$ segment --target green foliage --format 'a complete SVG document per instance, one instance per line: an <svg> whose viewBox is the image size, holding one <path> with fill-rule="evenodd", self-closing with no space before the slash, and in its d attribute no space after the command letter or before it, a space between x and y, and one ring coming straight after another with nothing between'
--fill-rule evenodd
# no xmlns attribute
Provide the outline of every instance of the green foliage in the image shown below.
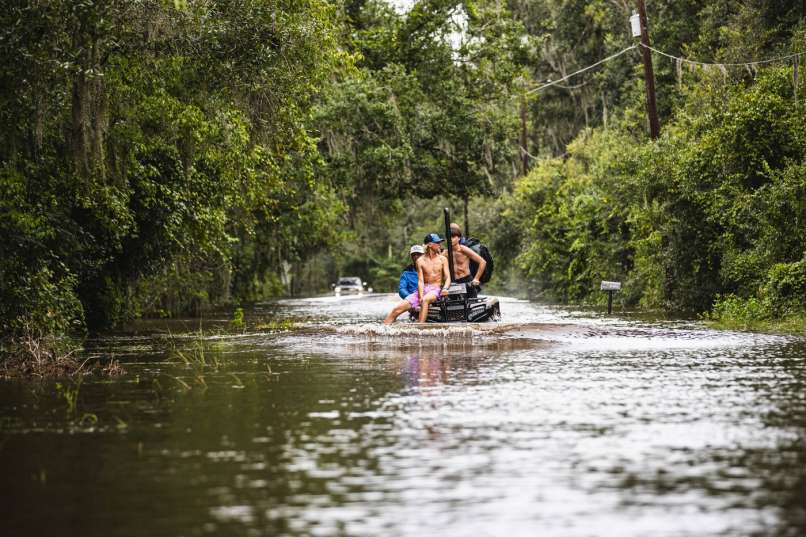
<svg viewBox="0 0 806 537"><path fill-rule="evenodd" d="M772 317L800 311L806 212L806 102L792 99L791 72L785 69L678 72L670 62L655 63L664 135L657 143L644 143L643 89L635 56L629 54L539 94L526 94L535 83L575 71L627 46L628 3L603 0L477 1L423 0L401 15L382 0L280 2L90 1L13 2L0 13L0 85L11 90L0 93L0 322L3 338L35 338L115 324L136 316L197 314L212 305L320 290L342 272L360 276L378 290L393 290L410 244L437 227L441 206L471 205L473 233L492 246L499 276L524 274L532 294L570 301L602 302L599 279L625 281L624 304L702 311L719 295L758 300ZM804 26L799 2L660 1L648 6L654 45L666 51L721 61L745 61L804 47ZM529 175L515 182L525 151L542 156Z"/></svg>
<svg viewBox="0 0 806 537"><path fill-rule="evenodd" d="M369 271L373 288L377 292L397 292L402 268L406 266L406 262L399 259L400 256L389 258L381 258L375 261ZM410 258L407 251L405 256L410 263Z"/></svg>
<svg viewBox="0 0 806 537"><path fill-rule="evenodd" d="M4 336L14 337L24 330L39 334L60 333L83 326L102 327L141 315L199 312L211 303L229 301L234 293L254 300L266 291L277 293L275 274L284 263L301 263L338 235L334 223L342 208L329 182L313 174L319 156L306 124L320 82L352 60L335 45L334 8L325 1L266 3L81 2L11 3L0 15L5 32L0 37L0 79L10 91L0 94L0 226L4 239L0 260L0 319Z"/></svg>
<svg viewBox="0 0 806 537"><path fill-rule="evenodd" d="M239 307L233 311L233 317L231 321L231 325L234 329L239 330L243 330L245 326L244 316L244 312L243 308Z"/></svg>
<svg viewBox="0 0 806 537"><path fill-rule="evenodd" d="M686 106L657 143L644 143L621 129L585 131L569 146L566 158L544 160L525 178L519 181L503 215L522 231L520 253L514 261L529 279L533 291L563 301L602 301L597 285L602 278L625 281L625 292L620 297L625 303L692 311L707 310L718 295L739 297L719 302L726 313L740 318L763 310L766 316L782 316L803 306L801 255L806 247L806 175L802 166L806 150L806 105L793 99L789 69L771 68L750 85L700 87L689 95Z"/></svg>
<svg viewBox="0 0 806 537"><path fill-rule="evenodd" d="M624 150L634 141L614 131L585 132L569 149L570 157L566 159L551 159L543 161L525 178L518 182L505 218L514 219L521 232L522 249L514 261L528 277L532 292L555 300L574 301L601 298L592 292L601 280L621 280L633 267L633 257L628 243L630 214L625 183L629 178L632 165Z"/></svg>
<svg viewBox="0 0 806 537"><path fill-rule="evenodd" d="M798 0L738 2L731 0L702 1L692 0L655 0L646 4L652 46L671 54L698 59L705 62L744 62L758 60L801 49L797 40L803 40L804 23L802 2ZM545 90L530 105L530 133L528 150L535 155L554 156L564 154L567 146L582 129L602 126L622 116L630 119L629 130L645 134L644 94L639 51L624 55L596 69ZM508 0L512 15L525 26L531 38L531 46L539 61L529 61L530 79L537 81L555 80L634 44L627 21L636 6L634 2L605 0ZM654 55L657 98L662 128L674 117L679 107L685 102L687 89L701 84L702 71L685 69L678 72L675 63ZM745 68L730 68L726 74L733 82L751 78Z"/></svg>
<svg viewBox="0 0 806 537"><path fill-rule="evenodd" d="M806 251L800 261L789 263L775 263L768 272L767 279L761 291L771 315L775 317L782 318L791 315L806 315L806 265Z"/></svg>
<svg viewBox="0 0 806 537"><path fill-rule="evenodd" d="M718 296L710 313L705 315L706 320L718 326L733 328L776 330L794 332L802 332L806 331L806 267L806 253L801 260L793 263L778 263L769 268L765 282L756 296L738 297L734 295Z"/></svg>
<svg viewBox="0 0 806 537"><path fill-rule="evenodd" d="M339 73L338 81L327 90L315 110L314 123L321 135L319 146L324 158L320 173L337 185L347 213L343 226L350 234L345 248L338 253L339 268L355 267L361 270L352 273L368 279L376 289L390 289L395 271L383 259L417 241L413 229L420 226L429 209L428 199L440 196L463 200L477 195L498 193L508 184L518 153L512 142L516 135L517 122L515 90L521 87L527 53L522 26L497 2L467 3L441 0L416 3L406 15L399 15L376 1L347 3L345 11L353 30L345 41L357 58L358 72ZM412 215L408 208L411 203L421 210Z"/></svg>
<svg viewBox="0 0 806 537"><path fill-rule="evenodd" d="M724 297L717 296L717 299L708 318L718 322L729 322L734 325L744 328L749 328L759 321L767 321L770 317L770 313L763 302L755 297L743 299L730 294Z"/></svg>
<svg viewBox="0 0 806 537"><path fill-rule="evenodd" d="M218 352L210 348L210 344L205 339L204 334L200 326L198 333L192 335L192 338L189 343L177 340L171 335L170 342L173 355L190 370L193 377L193 381L203 389L207 388L205 374L208 370L217 371L220 369L221 363ZM186 390L190 390L192 386L180 377L174 377L175 381Z"/></svg>

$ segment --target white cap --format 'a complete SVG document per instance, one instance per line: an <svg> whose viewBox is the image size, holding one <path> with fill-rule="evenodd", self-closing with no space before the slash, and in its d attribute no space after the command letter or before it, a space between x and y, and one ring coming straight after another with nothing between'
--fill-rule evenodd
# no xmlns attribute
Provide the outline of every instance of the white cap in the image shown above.
<svg viewBox="0 0 806 537"><path fill-rule="evenodd" d="M421 244L416 244L411 246L410 251L410 255L416 253L420 254L424 254L425 252L424 248Z"/></svg>

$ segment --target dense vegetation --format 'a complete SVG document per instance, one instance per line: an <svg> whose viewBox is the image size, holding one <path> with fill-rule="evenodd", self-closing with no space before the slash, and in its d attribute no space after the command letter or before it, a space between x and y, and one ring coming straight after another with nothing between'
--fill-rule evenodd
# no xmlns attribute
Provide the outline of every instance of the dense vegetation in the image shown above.
<svg viewBox="0 0 806 537"><path fill-rule="evenodd" d="M793 99L790 69L770 69L750 83L725 86L720 78L712 83L702 80L666 128L659 142L650 144L620 128L583 131L569 147L566 157L544 160L525 178L518 181L506 216L518 223L523 247L514 260L536 290L560 300L580 301L598 297L595 288L603 278L625 281L624 302L655 308L695 311L708 310L718 294L760 298L773 317L794 313L803 306L806 241L806 179L803 157L806 152L806 103Z"/></svg>
<svg viewBox="0 0 806 537"><path fill-rule="evenodd" d="M275 270L279 263L298 261L332 237L339 202L328 185L313 179L319 152L305 124L320 83L349 60L337 45L332 7L323 2L290 2L276 6L263 2L203 2L177 6L154 2L9 2L0 16L4 30L0 48L4 92L0 97L0 184L2 188L0 320L4 332L59 331L73 325L107 326L144 313L176 314L236 296L249 297L280 286Z"/></svg>
<svg viewBox="0 0 806 537"><path fill-rule="evenodd" d="M437 222L439 206L448 204L496 253L498 286L522 282L532 295L566 301L596 301L598 279L624 280L623 303L663 309L707 311L720 318L741 314L774 318L803 314L806 285L806 90L796 96L791 62L718 69L688 69L655 55L662 138L654 143L646 138L642 70L636 50L541 92L529 91L540 82L574 72L632 44L627 21L634 4L626 0L421 0L403 13L382 0L14 1L0 13L0 237L0 324L4 343L111 326L139 316L197 313L210 306L323 289L340 273L360 275L379 290L391 288L409 245ZM806 50L806 27L801 1L648 1L653 45L670 54L736 64Z"/></svg>

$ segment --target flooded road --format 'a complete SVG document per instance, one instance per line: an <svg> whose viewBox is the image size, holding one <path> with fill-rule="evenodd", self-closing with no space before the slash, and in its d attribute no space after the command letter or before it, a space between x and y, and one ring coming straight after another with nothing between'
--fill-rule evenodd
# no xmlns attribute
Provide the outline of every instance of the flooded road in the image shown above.
<svg viewBox="0 0 806 537"><path fill-rule="evenodd" d="M379 322L395 300L390 295L281 301L256 307L243 334L217 332L209 320L203 337L146 323L128 333L89 341L88 354L119 359L128 374L114 379L88 378L81 383L0 383L0 473L5 494L0 506L0 535L194 536L199 535L567 536L804 535L806 527L806 340L797 337L712 331L692 322L648 322L602 317L502 298L503 321L497 324L418 327L403 321L388 329Z"/></svg>

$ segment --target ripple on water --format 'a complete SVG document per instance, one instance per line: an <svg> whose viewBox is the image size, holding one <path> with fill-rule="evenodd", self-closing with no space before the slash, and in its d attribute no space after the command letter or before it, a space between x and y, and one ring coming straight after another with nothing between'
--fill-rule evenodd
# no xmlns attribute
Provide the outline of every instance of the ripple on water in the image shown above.
<svg viewBox="0 0 806 537"><path fill-rule="evenodd" d="M799 535L806 524L801 492L806 481L804 438L806 427L806 350L796 338L709 330L696 323L654 323L572 314L522 301L502 300L504 322L473 325L419 325L401 322L387 328L379 322L393 300L390 296L283 301L274 314L308 318L291 332L208 337L218 362L205 368L141 354L163 342L161 336L100 341L132 357L132 372L118 382L84 381L76 413L71 416L51 386L35 394L2 391L2 472L16 487L0 516L11 528L31 527L13 534L47 534L68 526L83 534L384 535L519 536L656 535ZM78 436L67 425L87 413L97 414L100 424ZM116 429L116 415L127 423Z"/></svg>

